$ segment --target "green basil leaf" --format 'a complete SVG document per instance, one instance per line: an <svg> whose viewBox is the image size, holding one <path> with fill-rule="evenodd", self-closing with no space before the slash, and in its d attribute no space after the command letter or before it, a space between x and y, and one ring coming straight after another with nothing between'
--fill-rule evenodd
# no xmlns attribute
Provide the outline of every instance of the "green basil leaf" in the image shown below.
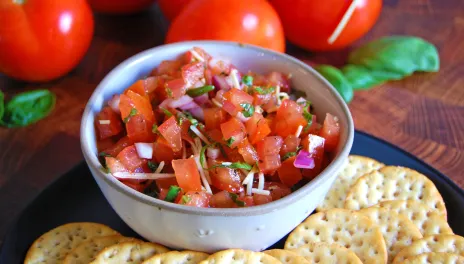
<svg viewBox="0 0 464 264"><path fill-rule="evenodd" d="M377 71L368 69L363 66L349 64L345 66L341 69L346 78L353 88L355 90L366 90L373 87L381 84L389 80L394 79L400 78L399 74Z"/></svg>
<svg viewBox="0 0 464 264"><path fill-rule="evenodd" d="M205 153L206 149L208 146L206 145L202 147L200 153L199 162L200 160L200 165L204 168L205 163L206 165L206 160Z"/></svg>
<svg viewBox="0 0 464 264"><path fill-rule="evenodd" d="M242 114L243 112L244 117L251 117L253 114L255 110L254 106L252 104L246 103L241 103L240 105L243 109Z"/></svg>
<svg viewBox="0 0 464 264"><path fill-rule="evenodd" d="M107 153L102 151L102 152L99 153L98 156L103 157L111 157L111 155Z"/></svg>
<svg viewBox="0 0 464 264"><path fill-rule="evenodd" d="M315 67L315 68L320 74L330 82L339 93L341 96L347 103L351 101L353 97L353 89L351 85L340 70L332 66L328 65L319 65Z"/></svg>
<svg viewBox="0 0 464 264"><path fill-rule="evenodd" d="M227 146L230 147L233 143L235 140L233 137L230 137L226 142Z"/></svg>
<svg viewBox="0 0 464 264"><path fill-rule="evenodd" d="M252 166L246 163L236 162L232 163L230 162L221 162L223 163L213 165L210 169L221 168L238 169L252 170Z"/></svg>
<svg viewBox="0 0 464 264"><path fill-rule="evenodd" d="M201 87L187 90L187 94L192 97L197 97L214 90L216 88L212 85L206 85Z"/></svg>
<svg viewBox="0 0 464 264"><path fill-rule="evenodd" d="M349 54L348 63L360 66L363 66L371 71L382 73L391 74L390 80L396 80L408 76L417 71L428 72L435 72L439 70L440 64L439 54L435 46L421 38L409 36L389 36L366 43Z"/></svg>
<svg viewBox="0 0 464 264"><path fill-rule="evenodd" d="M253 77L249 75L244 75L242 78L242 83L248 86L252 86L253 82Z"/></svg>
<svg viewBox="0 0 464 264"><path fill-rule="evenodd" d="M239 206L240 207L244 207L246 205L244 201L238 200L238 195L234 193L229 192L229 195L233 202Z"/></svg>
<svg viewBox="0 0 464 264"><path fill-rule="evenodd" d="M272 93L277 89L274 87L265 88L263 87L256 86L253 88L254 92L255 92L259 94L264 95Z"/></svg>
<svg viewBox="0 0 464 264"><path fill-rule="evenodd" d="M56 96L48 90L34 90L19 94L13 97L5 106L0 108L4 108L0 112L3 112L2 117L3 124L9 127L18 127L30 125L49 115L55 106ZM2 99L4 100L2 92Z"/></svg>
<svg viewBox="0 0 464 264"><path fill-rule="evenodd" d="M167 194L164 201L173 202L181 190L181 188L177 186L173 185L169 187L169 189Z"/></svg>
<svg viewBox="0 0 464 264"><path fill-rule="evenodd" d="M192 199L190 196L183 195L181 199L182 203L182 204L186 204L190 202Z"/></svg>

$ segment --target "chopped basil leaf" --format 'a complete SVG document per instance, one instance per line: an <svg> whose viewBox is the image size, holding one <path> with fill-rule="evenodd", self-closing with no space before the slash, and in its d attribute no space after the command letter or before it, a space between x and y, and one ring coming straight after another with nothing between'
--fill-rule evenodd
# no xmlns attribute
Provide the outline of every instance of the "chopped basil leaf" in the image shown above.
<svg viewBox="0 0 464 264"><path fill-rule="evenodd" d="M206 164L206 160L205 153L206 149L208 146L206 145L202 147L200 153L200 157L199 159L201 167L205 168L204 167L204 164Z"/></svg>
<svg viewBox="0 0 464 264"><path fill-rule="evenodd" d="M242 112L245 117L251 117L253 114L255 110L254 106L251 104L247 103L243 103L239 105L243 108L243 111Z"/></svg>
<svg viewBox="0 0 464 264"><path fill-rule="evenodd" d="M255 86L253 90L259 94L264 95L269 94L275 91L276 89L275 87L263 88L264 87Z"/></svg>
<svg viewBox="0 0 464 264"><path fill-rule="evenodd" d="M235 140L233 137L230 137L226 142L227 146L230 147L233 143Z"/></svg>
<svg viewBox="0 0 464 264"><path fill-rule="evenodd" d="M169 187L169 189L167 194L164 201L173 202L179 193L181 189L180 187L173 185Z"/></svg>
<svg viewBox="0 0 464 264"><path fill-rule="evenodd" d="M186 204L190 202L192 199L191 197L184 195L183 195L181 199L182 203L182 204Z"/></svg>
<svg viewBox="0 0 464 264"><path fill-rule="evenodd" d="M238 195L234 193L230 193L229 191L229 195L231 199L232 199L234 203L238 205L239 207L243 207L245 206L245 202L240 200L238 200Z"/></svg>
<svg viewBox="0 0 464 264"><path fill-rule="evenodd" d="M152 133L157 134L159 134L158 127L158 125L154 124L153 123L152 129Z"/></svg>
<svg viewBox="0 0 464 264"><path fill-rule="evenodd" d="M165 88L167 94L169 98L173 98L173 94L171 89L167 87L166 86L166 90Z"/></svg>
<svg viewBox="0 0 464 264"><path fill-rule="evenodd" d="M214 90L216 88L212 85L206 85L201 87L187 90L186 92L189 96L194 97L200 96L204 94Z"/></svg>
<svg viewBox="0 0 464 264"><path fill-rule="evenodd" d="M162 107L159 107L167 117L171 117L173 114L168 110Z"/></svg>
<svg viewBox="0 0 464 264"><path fill-rule="evenodd" d="M110 169L109 168L105 163L102 167L102 171L107 174L111 173Z"/></svg>
<svg viewBox="0 0 464 264"><path fill-rule="evenodd" d="M155 172L159 165L160 164L157 164L151 161L148 161L148 166L152 172Z"/></svg>
<svg viewBox="0 0 464 264"><path fill-rule="evenodd" d="M284 161L291 157L296 156L297 154L297 152L289 152L287 153L283 156L281 160Z"/></svg>
<svg viewBox="0 0 464 264"><path fill-rule="evenodd" d="M252 166L246 163L237 162L231 163L224 162L217 164L213 165L210 169L221 168L238 169L252 170Z"/></svg>
<svg viewBox="0 0 464 264"><path fill-rule="evenodd" d="M253 82L253 77L249 75L244 75L242 78L242 83L248 86L252 86Z"/></svg>
<svg viewBox="0 0 464 264"><path fill-rule="evenodd" d="M101 157L111 157L111 155L105 152L100 152L99 155Z"/></svg>
<svg viewBox="0 0 464 264"><path fill-rule="evenodd" d="M133 108L132 108L129 114L126 118L124 118L123 122L125 123L129 122L129 121L131 117L136 115L137 113L137 109Z"/></svg>
<svg viewBox="0 0 464 264"><path fill-rule="evenodd" d="M304 133L308 132L309 129L312 125L312 119L313 115L312 114L308 112L307 108L306 107L303 111L303 115L306 120L307 120L307 124L303 130Z"/></svg>

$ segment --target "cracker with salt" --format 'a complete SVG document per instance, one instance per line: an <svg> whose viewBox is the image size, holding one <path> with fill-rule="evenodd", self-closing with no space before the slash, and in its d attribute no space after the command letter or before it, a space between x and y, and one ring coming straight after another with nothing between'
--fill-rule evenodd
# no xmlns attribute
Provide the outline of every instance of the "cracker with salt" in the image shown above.
<svg viewBox="0 0 464 264"><path fill-rule="evenodd" d="M354 155L350 155L346 164L343 169L339 173L337 178L329 190L321 204L318 204L317 211L322 211L335 208L343 208L345 199L348 192L351 186L362 176L367 173L369 173L380 168L385 165L373 159L367 157Z"/></svg>
<svg viewBox="0 0 464 264"><path fill-rule="evenodd" d="M391 201L387 201L381 202L374 206L388 209L389 210L394 211L407 217L418 227L421 232L423 236L435 235L438 234L454 234L448 223L445 217L438 210L429 208L428 206L420 202L412 200L393 200Z"/></svg>
<svg viewBox="0 0 464 264"><path fill-rule="evenodd" d="M351 264L362 264L361 260L358 257L354 252L346 248L334 243L326 243L321 242L317 243L310 243L301 247L294 249L290 250L294 252L303 257L311 263L328 264L338 263Z"/></svg>
<svg viewBox="0 0 464 264"><path fill-rule="evenodd" d="M429 252L431 253L426 253L411 257L400 263L405 264L464 264L464 257L459 255L448 253L439 253Z"/></svg>
<svg viewBox="0 0 464 264"><path fill-rule="evenodd" d="M113 264L111 263L120 264L126 263L137 264L141 263L145 260L148 259L157 254L164 253L170 251L165 247L158 244L147 242L140 242L132 241L130 242L124 242L110 246L106 248L99 252L99 253L91 263L92 264Z"/></svg>
<svg viewBox="0 0 464 264"><path fill-rule="evenodd" d="M422 235L420 231L414 224L414 223L405 216L392 211L378 207L373 207L360 210L359 212L365 215L379 226L382 232L386 245L388 253L388 259L387 263L391 263L398 252L412 243L422 238Z"/></svg>
<svg viewBox="0 0 464 264"><path fill-rule="evenodd" d="M112 235L118 235L119 233L107 226L98 223L80 222L70 223L56 227L41 236L32 244L27 253L24 263L26 264L45 263L49 264L56 263L61 263L69 252L70 252L74 249L81 243L96 237Z"/></svg>
<svg viewBox="0 0 464 264"><path fill-rule="evenodd" d="M360 213L344 209L332 209L311 215L291 232L285 243L285 249L292 249L300 247L310 243L317 242L335 243L351 250L366 264L375 263L387 263L387 251L384 239L380 228L371 220L366 216Z"/></svg>
<svg viewBox="0 0 464 264"><path fill-rule="evenodd" d="M425 253L433 252L442 253L449 253L464 256L464 237L459 236L455 235L432 235L424 238L413 243L408 247L399 252L392 263L400 263L406 259L411 257Z"/></svg>
<svg viewBox="0 0 464 264"><path fill-rule="evenodd" d="M309 264L312 262L310 262L303 257L294 252L290 251L291 250L277 249L273 249L269 250L263 251L263 253L273 256L284 264Z"/></svg>
<svg viewBox="0 0 464 264"><path fill-rule="evenodd" d="M390 200L416 200L425 204L432 209L436 208L444 215L446 215L446 208L442 197L433 183L425 176L414 170L407 168L395 166L386 166L363 176L352 186L348 193L345 202L345 209L357 210L371 206L383 201Z"/></svg>
<svg viewBox="0 0 464 264"><path fill-rule="evenodd" d="M172 251L156 255L143 262L142 264L196 264L206 259L209 255L205 253L201 252L191 251Z"/></svg>
<svg viewBox="0 0 464 264"><path fill-rule="evenodd" d="M67 254L62 264L87 264L93 261L96 256L100 251L109 246L123 242L131 241L135 241L142 242L142 241L134 238L126 237L118 235L109 236L97 237L93 238L78 245L74 250Z"/></svg>
<svg viewBox="0 0 464 264"><path fill-rule="evenodd" d="M227 264L231 263L238 264L257 264L255 263L264 264L276 264L281 263L279 260L269 255L262 252L255 252L247 250L237 249L230 249L228 250L220 251L211 255L206 259L199 263L202 264Z"/></svg>

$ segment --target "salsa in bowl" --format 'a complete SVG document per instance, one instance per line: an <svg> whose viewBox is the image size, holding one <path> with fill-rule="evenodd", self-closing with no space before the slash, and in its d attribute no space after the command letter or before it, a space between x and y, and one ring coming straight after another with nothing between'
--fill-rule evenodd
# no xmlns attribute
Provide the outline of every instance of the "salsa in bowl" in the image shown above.
<svg viewBox="0 0 464 264"><path fill-rule="evenodd" d="M115 94L96 115L94 122L100 159L105 172L111 175L127 186L146 195L169 202L196 207L231 208L246 207L265 204L282 198L315 178L331 161L340 141L340 130L347 129L340 126L338 117L330 113L320 116L314 114L314 107L302 92L292 90L292 75L274 71L258 73L251 70L241 71L229 61L211 56L207 51L199 47L193 47L172 60L165 60L154 67L150 74L134 82L120 94Z"/></svg>

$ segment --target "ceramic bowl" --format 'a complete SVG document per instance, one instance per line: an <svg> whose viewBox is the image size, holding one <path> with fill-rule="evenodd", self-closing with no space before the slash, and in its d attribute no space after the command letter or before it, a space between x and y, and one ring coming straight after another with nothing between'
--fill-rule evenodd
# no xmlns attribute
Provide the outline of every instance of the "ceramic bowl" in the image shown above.
<svg viewBox="0 0 464 264"><path fill-rule="evenodd" d="M186 249L210 252L227 248L239 248L259 251L271 246L291 231L309 215L323 198L335 179L336 175L346 160L352 145L354 132L353 123L348 107L332 86L312 68L300 61L290 56L254 46L246 45L230 42L208 41L195 41L159 46L140 53L126 60L109 73L97 87L87 104L81 123L81 145L84 156L92 174L105 197L124 222L145 239L178 249ZM341 140L334 159L328 167L313 180L288 196L268 204L246 208L196 208L170 203L147 196L126 186L110 175L104 173L98 160L94 127L94 117L102 108L104 104L112 95L120 93L138 79L146 75L163 60L173 59L195 46L201 47L214 57L229 60L243 72L250 70L261 73L277 71L292 75L292 88L306 92L307 97L314 105L317 116L323 117L327 111L339 117L341 128Z"/></svg>

